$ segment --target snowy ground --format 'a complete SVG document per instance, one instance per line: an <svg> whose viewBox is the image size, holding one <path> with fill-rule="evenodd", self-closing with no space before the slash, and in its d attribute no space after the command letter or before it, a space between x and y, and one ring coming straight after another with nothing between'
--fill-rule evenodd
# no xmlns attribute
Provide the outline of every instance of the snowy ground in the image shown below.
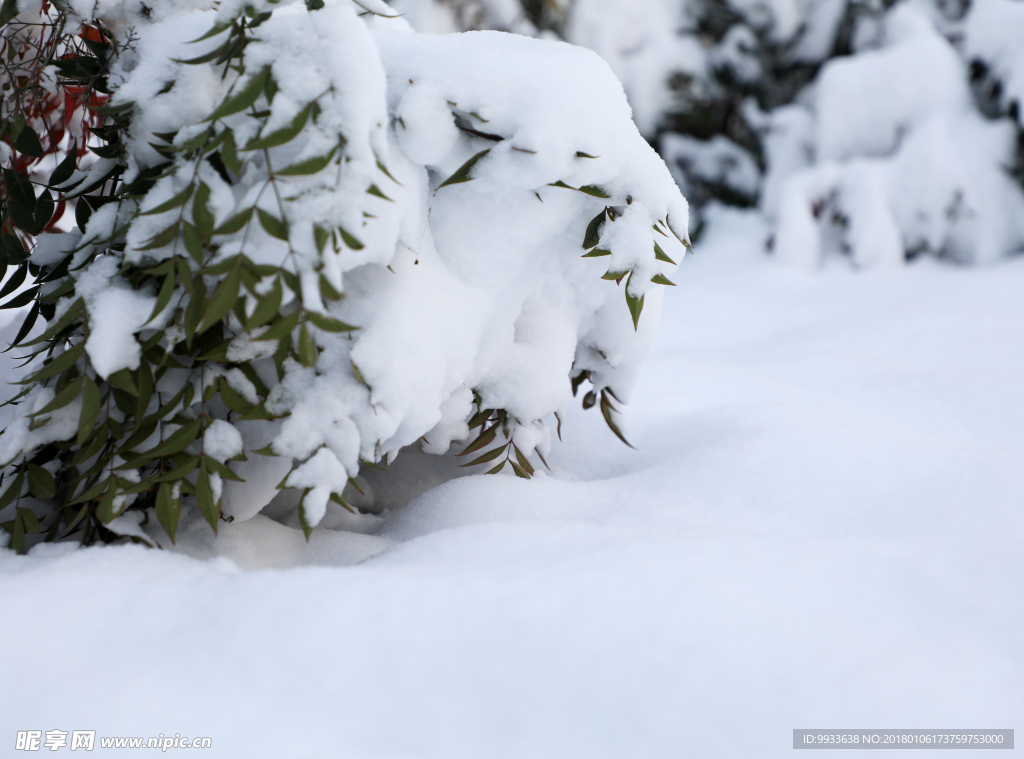
<svg viewBox="0 0 1024 759"><path fill-rule="evenodd" d="M268 520L226 526L212 561L130 546L77 551L44 545L25 558L0 552L1 646L5 656L0 708L7 743L18 729L96 729L101 736L172 734L213 737L212 757L789 757L793 728L1014 728L1024 712L1024 514L1024 318L1024 259L972 270L922 261L903 270L857 273L838 262L814 273L791 270L759 254L757 221L736 214L718 217L666 300L661 335L628 411L628 432L638 451L628 451L605 429L596 410L571 414L549 478L471 477L441 485L418 498L374 535L317 531L311 543ZM242 571L264 564L291 568Z"/></svg>

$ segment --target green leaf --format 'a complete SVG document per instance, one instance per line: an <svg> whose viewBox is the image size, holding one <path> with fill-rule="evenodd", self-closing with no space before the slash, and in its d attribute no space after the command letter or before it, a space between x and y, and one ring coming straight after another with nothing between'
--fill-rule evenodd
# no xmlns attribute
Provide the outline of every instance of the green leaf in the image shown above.
<svg viewBox="0 0 1024 759"><path fill-rule="evenodd" d="M261 326L274 317L279 312L283 297L283 289L279 276L274 282L269 292L259 298L256 307L246 323L246 330L250 331Z"/></svg>
<svg viewBox="0 0 1024 759"><path fill-rule="evenodd" d="M78 446L82 446L88 439L98 417L101 402L100 392L95 382L86 375L83 379L82 395L83 405L80 417L76 441Z"/></svg>
<svg viewBox="0 0 1024 759"><path fill-rule="evenodd" d="M663 261L675 265L676 263L666 254L664 252L655 240L654 245L655 259Z"/></svg>
<svg viewBox="0 0 1024 759"><path fill-rule="evenodd" d="M232 310L239 295L240 285L240 266L236 265L226 277L218 284L210 298L199 332L204 332L214 324L222 320Z"/></svg>
<svg viewBox="0 0 1024 759"><path fill-rule="evenodd" d="M83 352L85 347L85 341L81 340L78 344L53 359L40 370L19 382L18 384L33 384L50 377L55 376L65 371L74 365Z"/></svg>
<svg viewBox="0 0 1024 759"><path fill-rule="evenodd" d="M136 387L130 371L126 367L113 373L108 376L107 380L109 384L122 390L134 398L139 398L139 392Z"/></svg>
<svg viewBox="0 0 1024 759"><path fill-rule="evenodd" d="M605 396L604 391L602 391L601 406L601 411L607 425L618 438L629 447L634 448L625 437L614 421L613 416L614 409Z"/></svg>
<svg viewBox="0 0 1024 759"><path fill-rule="evenodd" d="M186 250L195 262L201 266L203 262L203 246L202 239L199 232L195 226L185 221L183 228L183 240ZM186 287L190 288L186 281Z"/></svg>
<svg viewBox="0 0 1024 759"><path fill-rule="evenodd" d="M299 358L301 363L307 367L315 366L317 358L317 352L316 347L308 330L307 325L304 321L300 326L299 343Z"/></svg>
<svg viewBox="0 0 1024 759"><path fill-rule="evenodd" d="M326 244L330 237L330 232L317 224L314 228L314 238L318 253L322 253Z"/></svg>
<svg viewBox="0 0 1024 759"><path fill-rule="evenodd" d="M48 181L48 186L54 188L70 179L74 172L77 164L77 141L73 141L68 151L66 156L52 173Z"/></svg>
<svg viewBox="0 0 1024 759"><path fill-rule="evenodd" d="M27 467L28 473L28 481L30 493L35 497L41 500L47 500L53 498L56 492L56 485L52 474L47 470L42 467L32 463L28 463Z"/></svg>
<svg viewBox="0 0 1024 759"><path fill-rule="evenodd" d="M500 446L465 464L461 465L462 468L474 466L492 461L497 458L505 452L505 446Z"/></svg>
<svg viewBox="0 0 1024 759"><path fill-rule="evenodd" d="M594 185L587 185L579 188L579 191L592 196L600 198L610 198L610 195L604 190L598 186Z"/></svg>
<svg viewBox="0 0 1024 759"><path fill-rule="evenodd" d="M654 283L658 284L672 286L676 285L668 279L662 274L659 273L653 276L651 280Z"/></svg>
<svg viewBox="0 0 1024 759"><path fill-rule="evenodd" d="M0 26L6 25L8 23L19 13L18 0L5 0L0 8Z"/></svg>
<svg viewBox="0 0 1024 759"><path fill-rule="evenodd" d="M361 250L364 246L362 242L349 233L343 228L339 226L338 230L341 235L343 240L348 247L354 250Z"/></svg>
<svg viewBox="0 0 1024 759"><path fill-rule="evenodd" d="M273 324L268 331L253 339L257 340L277 340L289 335L298 324L301 313L300 311L296 311L291 314L283 317Z"/></svg>
<svg viewBox="0 0 1024 759"><path fill-rule="evenodd" d="M317 173L327 167L336 153L337 148L333 148L327 155L312 158L296 163L274 172L277 176L294 176L311 175Z"/></svg>
<svg viewBox="0 0 1024 759"><path fill-rule="evenodd" d="M221 33L229 29L231 24L221 22L217 22L204 34L200 37L187 43L188 44L193 44L208 39Z"/></svg>
<svg viewBox="0 0 1024 759"><path fill-rule="evenodd" d="M514 449L518 463L530 476L536 472L525 455L513 444Z"/></svg>
<svg viewBox="0 0 1024 759"><path fill-rule="evenodd" d="M224 479L239 482L246 481L243 479L226 465L217 461L208 455L203 455L203 464L213 473L220 475Z"/></svg>
<svg viewBox="0 0 1024 759"><path fill-rule="evenodd" d="M600 277L604 280L615 281L619 281L631 271L625 270L620 271L616 270L610 270Z"/></svg>
<svg viewBox="0 0 1024 759"><path fill-rule="evenodd" d="M22 507L17 510L16 518L20 518L24 526L25 532L32 534L38 534L40 530L40 526L36 514L31 509Z"/></svg>
<svg viewBox="0 0 1024 759"><path fill-rule="evenodd" d="M28 347L41 343L50 341L54 336L61 332L80 316L85 312L85 302L83 298L78 298L64 313L61 317L36 339L23 345L23 347Z"/></svg>
<svg viewBox="0 0 1024 759"><path fill-rule="evenodd" d="M304 501L311 490L311 488L304 489L304 491L299 503L299 517L300 525L308 543L311 533L314 528L308 521L305 510Z"/></svg>
<svg viewBox="0 0 1024 759"><path fill-rule="evenodd" d="M595 159L600 157L598 156L591 155L581 151L577 151L575 155L580 158L584 158Z"/></svg>
<svg viewBox="0 0 1024 759"><path fill-rule="evenodd" d="M376 184L371 184L367 191L367 193L391 202L394 202L391 198L385 195Z"/></svg>
<svg viewBox="0 0 1024 759"><path fill-rule="evenodd" d="M38 411L33 413L32 416L37 417L47 414L64 407L71 403L78 395L81 389L83 380L80 379L72 383L56 394L52 401Z"/></svg>
<svg viewBox="0 0 1024 759"><path fill-rule="evenodd" d="M238 155L237 147L232 130L225 130L220 149L221 158L225 166L232 171L235 175L240 175L243 161Z"/></svg>
<svg viewBox="0 0 1024 759"><path fill-rule="evenodd" d="M490 152L490 148L478 153L472 157L457 170L447 179L438 186L439 189L449 185L471 181L472 177L470 175L471 171L476 164Z"/></svg>
<svg viewBox="0 0 1024 759"><path fill-rule="evenodd" d="M267 233L276 238L286 241L288 240L288 227L287 222L280 219L263 210L258 208L257 211L259 219L261 225Z"/></svg>
<svg viewBox="0 0 1024 759"><path fill-rule="evenodd" d="M174 432L166 441L152 449L142 453L140 458L149 460L166 457L183 450L189 445L196 440L202 429L202 421L198 419L183 426ZM134 464L138 459L129 463Z"/></svg>
<svg viewBox="0 0 1024 759"><path fill-rule="evenodd" d="M500 472L503 468L507 462L507 460L502 460L498 465L484 473L487 474L496 474Z"/></svg>
<svg viewBox="0 0 1024 759"><path fill-rule="evenodd" d="M213 121L239 112L253 105L263 90L270 73L270 67L264 67L261 72L254 76L242 87L236 92L228 96L204 121Z"/></svg>
<svg viewBox="0 0 1024 759"><path fill-rule="evenodd" d="M583 243L583 248L588 249L592 248L598 245L600 240L599 232L606 218L606 209L603 209L589 224L586 231Z"/></svg>
<svg viewBox="0 0 1024 759"><path fill-rule="evenodd" d="M166 482L159 485L156 498L156 514L159 522L174 544L176 541L176 531L180 514L180 500L173 498L172 493L172 485Z"/></svg>
<svg viewBox="0 0 1024 759"><path fill-rule="evenodd" d="M491 443L495 439L499 425L495 425L484 431L468 446L457 456L464 456L480 449Z"/></svg>
<svg viewBox="0 0 1024 759"><path fill-rule="evenodd" d="M347 324L337 319L314 312L308 310L307 318L318 328L328 332L339 333L357 330L359 328Z"/></svg>
<svg viewBox="0 0 1024 759"><path fill-rule="evenodd" d="M230 51L233 40L229 38L229 40L210 52L201 56L186 60L176 59L171 59L177 63L192 65L197 65L213 61L222 56L221 55Z"/></svg>
<svg viewBox="0 0 1024 759"><path fill-rule="evenodd" d="M248 208L231 216L211 232L215 235L226 235L235 233L244 228L251 218L253 210L252 208Z"/></svg>
<svg viewBox="0 0 1024 759"><path fill-rule="evenodd" d="M139 214L141 216L145 216L154 215L167 212L183 205L188 201L195 189L195 184L189 184L186 188L167 201Z"/></svg>
<svg viewBox="0 0 1024 759"><path fill-rule="evenodd" d="M143 327L157 317L166 307L169 303L173 293L176 280L173 262L168 262L168 270L164 277L154 308Z"/></svg>
<svg viewBox="0 0 1024 759"><path fill-rule="evenodd" d="M190 301L185 311L184 324L187 345L191 346L192 341L196 335L196 331L203 316L205 311L207 299L206 289L203 277L197 277Z"/></svg>
<svg viewBox="0 0 1024 759"><path fill-rule="evenodd" d="M192 218L199 233L202 238L208 238L212 233L214 226L214 217L208 206L208 202L211 194L210 188L206 184L201 182L197 191L196 195L192 208Z"/></svg>
<svg viewBox="0 0 1024 759"><path fill-rule="evenodd" d="M520 466L515 462L509 462L513 469L513 470L518 477L525 479L530 479L530 474L528 473Z"/></svg>
<svg viewBox="0 0 1024 759"><path fill-rule="evenodd" d="M625 291L625 295L627 303L634 325L635 331L638 327L638 323L644 304L644 296L636 297L629 294L628 282Z"/></svg>
<svg viewBox="0 0 1024 759"><path fill-rule="evenodd" d="M245 414L251 411L254 406L239 393L222 377L219 380L219 393L222 400L229 409L234 412L240 414Z"/></svg>
<svg viewBox="0 0 1024 759"><path fill-rule="evenodd" d="M306 105L293 120L290 125L266 135L262 135L248 142L243 149L247 151L262 150L277 146L288 142L295 138L303 129L316 102Z"/></svg>
<svg viewBox="0 0 1024 759"><path fill-rule="evenodd" d="M171 243L178 235L180 223L176 220L172 225L150 238L142 247L137 249L141 251L155 249L163 247Z"/></svg>
<svg viewBox="0 0 1024 759"><path fill-rule="evenodd" d="M36 158L42 158L44 154L42 146L37 135L32 127L27 126L21 130L16 139L13 140L13 148L24 155Z"/></svg>
<svg viewBox="0 0 1024 759"><path fill-rule="evenodd" d="M20 469L13 482L7 489L0 498L0 510L4 509L17 499L20 495L24 484L25 474L24 469Z"/></svg>
<svg viewBox="0 0 1024 759"><path fill-rule="evenodd" d="M584 254L580 257L601 257L611 255L612 251L606 249L596 248L589 252Z"/></svg>
<svg viewBox="0 0 1024 759"><path fill-rule="evenodd" d="M155 382L152 371L147 360L143 359L136 373L138 380L138 397L135 414L136 424L138 430L144 418L153 394Z"/></svg>
<svg viewBox="0 0 1024 759"><path fill-rule="evenodd" d="M219 502L215 500L211 485L208 470L207 472L205 459L200 465L199 472L196 482L196 498L201 512L216 534L220 512Z"/></svg>

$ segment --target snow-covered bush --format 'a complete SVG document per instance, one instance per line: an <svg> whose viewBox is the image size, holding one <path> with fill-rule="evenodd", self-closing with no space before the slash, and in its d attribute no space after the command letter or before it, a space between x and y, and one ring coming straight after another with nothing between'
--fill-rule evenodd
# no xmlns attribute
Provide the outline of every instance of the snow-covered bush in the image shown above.
<svg viewBox="0 0 1024 759"><path fill-rule="evenodd" d="M622 79L641 130L656 143L685 195L699 207L709 201L762 208L775 230L768 242L778 258L810 266L834 250L860 266L900 262L926 252L961 262L989 262L1024 248L1024 123L1020 104L1024 93L1024 10L1017 0L903 0L640 0L626 4L610 0L574 0L557 4L556 23L534 26L599 52ZM437 19L464 20L474 0L461 0L455 15L448 0L400 0L418 18L443 27ZM510 3L478 2L477 23L511 23ZM533 3L522 3L520 17L534 18ZM501 14L486 12L493 5L504 9Z"/></svg>
<svg viewBox="0 0 1024 759"><path fill-rule="evenodd" d="M42 359L25 384L15 420L0 436L5 526L20 549L28 532L59 538L77 530L85 542L125 535L145 539L139 523L153 515L173 541L181 508L198 508L214 530L221 518L249 519L285 488L298 490L300 522L308 534L329 509L349 508L344 494L361 466L385 463L417 441L436 454L469 437L467 464L529 477L550 446L549 420L564 410L583 381L591 384L583 405L597 405L620 438L615 401L626 402L658 319L660 291L686 248L687 208L666 167L633 126L623 91L606 65L590 51L491 31L443 37L415 34L379 1L278 3L223 2L207 11L202 3L72 3L72 11L48 10L71 33L94 27L113 42L94 58L114 93L89 162L69 157L46 183L64 199L95 208L73 233L39 235L39 226L12 233L33 248L14 276L36 278L28 297L47 320L43 333L19 338Z"/></svg>

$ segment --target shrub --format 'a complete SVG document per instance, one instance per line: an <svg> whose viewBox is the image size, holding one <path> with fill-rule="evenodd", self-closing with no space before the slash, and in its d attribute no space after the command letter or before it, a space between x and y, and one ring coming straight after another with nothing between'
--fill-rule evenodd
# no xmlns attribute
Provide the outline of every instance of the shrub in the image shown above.
<svg viewBox="0 0 1024 759"><path fill-rule="evenodd" d="M626 402L656 322L660 289L686 248L687 209L663 163L637 133L615 77L594 54L561 44L484 32L441 38L415 35L378 2L264 2L195 10L178 4L112 4L94 20L60 4L3 18L8 46L32 23L50 57L29 85L9 77L17 92L78 92L74 114L85 113L79 137L32 141L44 118L8 96L3 117L10 151L4 177L4 243L14 267L4 306L32 306L15 343L37 360L18 398L18 414L0 438L5 527L18 551L39 539L155 541L154 519L173 542L181 509L198 509L215 532L220 520L251 517L285 487L302 491L298 517L307 537L329 508L350 508L343 493L361 467L385 464L418 440L436 454L469 437L466 466L530 477L551 443L546 420L558 415L585 381L584 406L597 406L620 438L616 402ZM73 203L79 230L56 235L56 208ZM40 158L66 153L35 193Z"/></svg>

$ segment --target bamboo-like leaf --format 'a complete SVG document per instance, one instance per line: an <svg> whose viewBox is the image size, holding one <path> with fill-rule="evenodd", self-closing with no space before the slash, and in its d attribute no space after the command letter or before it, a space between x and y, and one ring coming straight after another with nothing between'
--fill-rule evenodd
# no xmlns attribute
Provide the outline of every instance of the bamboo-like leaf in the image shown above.
<svg viewBox="0 0 1024 759"><path fill-rule="evenodd" d="M625 289L626 300L634 325L635 330L638 329L638 322L643 309L645 296L637 297L630 295L628 285Z"/></svg>
<svg viewBox="0 0 1024 759"><path fill-rule="evenodd" d="M358 330L359 328L345 323L337 319L321 314L315 312L309 311L306 317L317 327L325 331L335 333L340 333Z"/></svg>
<svg viewBox="0 0 1024 759"><path fill-rule="evenodd" d="M286 221L282 220L257 207L257 211L260 223L264 230L273 237L286 241L289 239L288 234L288 226Z"/></svg>
<svg viewBox="0 0 1024 759"><path fill-rule="evenodd" d="M270 73L270 67L264 67L261 72L254 76L240 89L227 97L204 121L213 121L239 112L251 106L257 99L263 90Z"/></svg>
<svg viewBox="0 0 1024 759"><path fill-rule="evenodd" d="M95 382L86 375L83 379L82 395L83 404L79 422L76 442L81 447L88 439L98 417L101 403L100 392Z"/></svg>
<svg viewBox="0 0 1024 759"><path fill-rule="evenodd" d="M182 235L184 244L186 250L192 258L198 265L202 266L203 262L203 245L201 235L195 226L188 222L184 222ZM186 288L191 289L187 282Z"/></svg>
<svg viewBox="0 0 1024 759"><path fill-rule="evenodd" d="M595 248L589 252L584 254L580 257L601 257L611 255L612 251L607 249Z"/></svg>
<svg viewBox="0 0 1024 759"><path fill-rule="evenodd" d="M130 395L134 398L138 398L139 392L136 387L130 371L126 368L110 374L107 378L109 384L122 390Z"/></svg>
<svg viewBox="0 0 1024 759"><path fill-rule="evenodd" d="M85 347L85 341L83 340L76 345L55 358L38 371L22 380L18 384L34 384L44 379L55 376L65 371L75 364L82 354Z"/></svg>
<svg viewBox="0 0 1024 759"><path fill-rule="evenodd" d="M579 191L592 196L600 198L610 198L610 195L600 187L595 185L587 185L579 188Z"/></svg>
<svg viewBox="0 0 1024 759"><path fill-rule="evenodd" d="M503 468L507 462L507 460L502 460L499 464L486 472L485 474L496 474L500 472Z"/></svg>
<svg viewBox="0 0 1024 759"><path fill-rule="evenodd" d="M279 312L283 297L283 289L280 278L276 278L269 292L259 298L256 307L246 323L246 328L249 332L261 326L274 317Z"/></svg>
<svg viewBox="0 0 1024 759"><path fill-rule="evenodd" d="M38 534L40 530L40 526L36 514L31 509L22 507L17 510L17 518L20 518L24 526L25 532L32 534Z"/></svg>
<svg viewBox="0 0 1024 759"><path fill-rule="evenodd" d="M187 345L191 346L192 341L196 335L196 331L205 311L206 303L206 288L202 277L197 277L195 283L194 289L191 293L191 298L185 312L184 325Z"/></svg>
<svg viewBox="0 0 1024 759"><path fill-rule="evenodd" d="M654 245L655 259L663 261L675 265L676 263L666 254L664 252L655 240Z"/></svg>
<svg viewBox="0 0 1024 759"><path fill-rule="evenodd" d="M201 512L216 534L220 512L219 502L215 500L210 481L209 474L206 468L206 460L200 464L199 473L196 482L196 498Z"/></svg>
<svg viewBox="0 0 1024 759"><path fill-rule="evenodd" d="M614 410L602 393L601 406L601 411L607 425L618 438L630 448L634 448L625 437L614 421L612 414Z"/></svg>
<svg viewBox="0 0 1024 759"><path fill-rule="evenodd" d="M251 207L231 216L211 232L215 235L227 235L235 233L243 229L250 219L253 211Z"/></svg>
<svg viewBox="0 0 1024 759"><path fill-rule="evenodd" d="M467 161L448 178L438 186L438 189L454 184L472 181L471 172L475 165L489 153L491 149L487 149L476 154Z"/></svg>
<svg viewBox="0 0 1024 759"><path fill-rule="evenodd" d="M364 246L362 242L348 232L343 228L339 226L337 229L341 235L343 240L348 247L354 250L361 250Z"/></svg>
<svg viewBox="0 0 1024 759"><path fill-rule="evenodd" d="M176 220L172 225L152 237L141 247L137 249L141 251L156 249L163 247L171 243L178 235L180 224Z"/></svg>
<svg viewBox="0 0 1024 759"><path fill-rule="evenodd" d="M83 380L81 378L70 384L54 396L52 401L38 411L33 413L32 416L39 417L64 407L71 403L78 396L81 389Z"/></svg>
<svg viewBox="0 0 1024 759"><path fill-rule="evenodd" d="M211 296L199 332L202 333L221 320L232 310L239 295L240 285L240 265L236 265L218 285Z"/></svg>
<svg viewBox="0 0 1024 759"><path fill-rule="evenodd" d="M77 165L77 141L73 140L67 151L66 156L52 173L48 181L48 185L52 188L62 184L71 178Z"/></svg>
<svg viewBox="0 0 1024 759"><path fill-rule="evenodd" d="M195 185L190 183L186 188L167 201L156 206L148 210L140 212L139 216L145 216L161 214L179 207L185 204L191 197L195 189Z"/></svg>
<svg viewBox="0 0 1024 759"><path fill-rule="evenodd" d="M192 218L199 233L202 238L207 238L212 234L215 220L213 215L208 206L208 203L211 193L209 186L201 182L195 196L192 208Z"/></svg>
<svg viewBox="0 0 1024 759"><path fill-rule="evenodd" d="M500 446L467 463L459 466L462 468L474 466L492 461L497 458L505 452L505 446Z"/></svg>
<svg viewBox="0 0 1024 759"><path fill-rule="evenodd" d="M302 364L307 367L315 366L317 358L317 350L312 338L308 330L307 324L303 322L300 328L298 350L299 348L299 359Z"/></svg>
<svg viewBox="0 0 1024 759"><path fill-rule="evenodd" d="M583 248L588 249L592 248L598 245L600 240L600 230L606 218L606 209L602 209L600 213L592 219L587 228L583 243Z"/></svg>
<svg viewBox="0 0 1024 759"><path fill-rule="evenodd" d="M226 129L223 134L223 138L220 148L220 153L222 161L227 168L236 175L240 175L243 162L238 155L237 147L233 133L230 129Z"/></svg>
<svg viewBox="0 0 1024 759"><path fill-rule="evenodd" d="M273 324L268 331L254 338L256 340L277 340L290 335L292 331L298 324L301 313L300 311L296 311L291 314L283 317Z"/></svg>
<svg viewBox="0 0 1024 759"><path fill-rule="evenodd" d="M251 411L254 406L239 393L222 377L219 380L219 391L221 399L230 410L236 413L245 414Z"/></svg>
<svg viewBox="0 0 1024 759"><path fill-rule="evenodd" d="M35 497L41 500L47 500L54 497L56 490L56 486L53 476L49 471L38 465L31 462L27 464L27 474L30 493Z"/></svg>
<svg viewBox="0 0 1024 759"><path fill-rule="evenodd" d="M513 470L518 477L525 479L530 479L530 475L520 466L515 462L510 461Z"/></svg>
<svg viewBox="0 0 1024 759"><path fill-rule="evenodd" d="M177 430L163 443L141 454L140 459L149 460L166 457L183 450L190 444L195 441L202 429L202 421L198 419L183 426ZM129 463L134 464L138 459Z"/></svg>
<svg viewBox="0 0 1024 759"><path fill-rule="evenodd" d="M491 443L495 439L499 425L495 425L484 431L468 446L457 456L464 456L480 449Z"/></svg>
<svg viewBox="0 0 1024 759"><path fill-rule="evenodd" d="M371 184L367 191L367 193L391 202L395 202L391 198L385 195L376 184Z"/></svg>
<svg viewBox="0 0 1024 759"><path fill-rule="evenodd" d="M651 280L654 283L658 284L671 286L675 286L675 284L662 274L658 273L653 276Z"/></svg>
<svg viewBox="0 0 1024 759"><path fill-rule="evenodd" d="M518 463L528 474L533 475L535 472L527 457L513 444L514 449Z"/></svg>
<svg viewBox="0 0 1024 759"><path fill-rule="evenodd" d="M180 500L173 498L171 484L166 482L159 485L156 498L156 513L158 520L172 542L176 543L176 532L180 514Z"/></svg>
<svg viewBox="0 0 1024 759"><path fill-rule="evenodd" d="M16 500L20 496L24 485L25 473L25 469L20 469L12 484L11 483L0 498L0 510L4 509Z"/></svg>
<svg viewBox="0 0 1024 759"><path fill-rule="evenodd" d="M168 305L173 294L176 280L172 264L161 285L154 308L149 317L143 326L147 325L161 313Z"/></svg>
<svg viewBox="0 0 1024 759"><path fill-rule="evenodd" d="M290 125L266 135L262 135L249 141L242 150L248 151L268 149L288 142L295 138L303 129L313 109L314 103L309 103L293 120Z"/></svg>
<svg viewBox="0 0 1024 759"><path fill-rule="evenodd" d="M311 175L317 173L327 167L336 153L337 148L333 148L327 155L312 158L296 163L274 172L277 176L296 176Z"/></svg>

